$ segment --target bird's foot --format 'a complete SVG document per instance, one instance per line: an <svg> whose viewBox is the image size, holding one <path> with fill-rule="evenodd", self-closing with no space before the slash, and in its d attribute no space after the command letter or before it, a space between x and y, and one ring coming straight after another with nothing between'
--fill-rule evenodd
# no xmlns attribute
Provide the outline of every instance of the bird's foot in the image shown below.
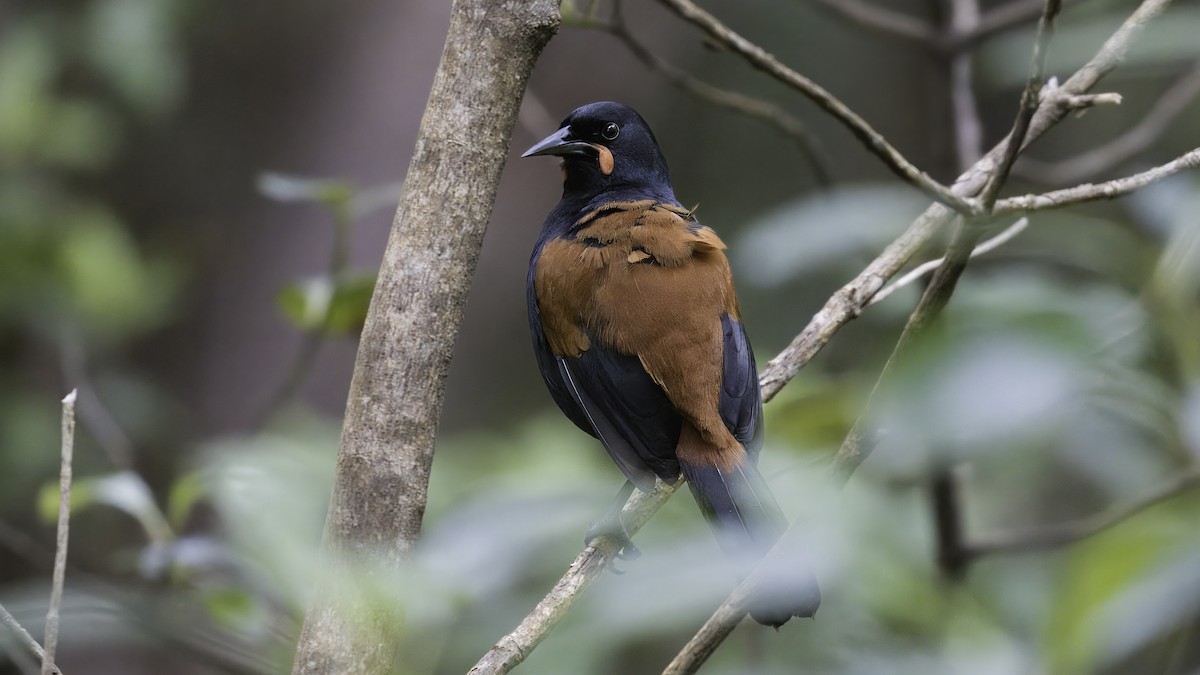
<svg viewBox="0 0 1200 675"><path fill-rule="evenodd" d="M634 560L641 556L641 552L632 541L631 536L621 520L619 511L607 514L602 519L591 524L585 535L584 542L585 546L589 546L596 538L604 536L610 537L618 542L618 547L614 557L624 560Z"/></svg>
<svg viewBox="0 0 1200 675"><path fill-rule="evenodd" d="M634 485L627 481L619 491L603 517L599 520L592 523L587 532L584 539L585 546L590 546L595 539L602 536L609 536L619 544L613 559L608 562L607 568L615 574L625 573L614 566L615 559L633 560L641 556L641 552L633 543L630 534L621 519L621 514L624 506L634 489Z"/></svg>

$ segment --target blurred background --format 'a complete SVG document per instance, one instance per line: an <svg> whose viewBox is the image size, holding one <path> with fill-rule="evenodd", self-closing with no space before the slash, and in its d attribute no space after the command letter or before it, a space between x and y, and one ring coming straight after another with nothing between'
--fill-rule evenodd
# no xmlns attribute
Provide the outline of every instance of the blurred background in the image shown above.
<svg viewBox="0 0 1200 675"><path fill-rule="evenodd" d="M71 543L59 662L71 673L286 673L311 584L357 335L444 38L450 3L377 1L11 0L0 4L0 600L39 639L48 596L57 498L59 399L80 388ZM825 475L829 460L862 407L918 293L917 283L853 321L769 406L763 467L786 512L798 518L827 597L818 617L774 631L742 626L704 673L1188 673L1200 668L1200 496L1183 490L1084 541L1029 553L982 555L957 579L938 566L929 484L933 475L958 475L967 541L1084 518L1163 491L1195 471L1200 450L1200 178L1193 171L1116 202L1034 215L1027 231L970 266L944 321L879 399L880 445L843 492ZM529 611L577 553L587 524L603 510L622 479L598 445L560 415L545 392L528 346L524 286L529 250L561 184L554 161L516 159L578 104L616 99L640 109L666 151L679 198L726 239L759 364L777 354L837 287L849 280L926 205L824 113L705 40L654 3L626 3L629 30L659 56L713 84L772 101L796 116L819 141L817 170L797 144L766 125L695 99L640 63L613 34L567 25L546 49L530 82L453 362L420 555L394 592L411 630L401 650L403 673L461 673ZM916 164L943 182L959 173L946 59L936 52L853 25L815 1L712 0L704 6L848 103ZM678 495L637 538L644 557L601 579L520 672L589 674L658 672L733 585L689 495ZM1142 36L1126 64L1100 85L1125 100L1067 120L1032 149L1006 195L1116 177L1162 163L1197 146L1200 3L1178 2ZM1028 65L1032 20L981 40L972 66L985 148L1008 131ZM1085 62L1137 3L1126 0L1076 0L1063 11L1047 71L1063 79ZM1172 91L1177 104L1133 158L1057 166L1139 126ZM878 0L878 4L942 26L948 19L943 1ZM28 661L6 632L0 673L27 672ZM576 25L588 8L566 5Z"/></svg>

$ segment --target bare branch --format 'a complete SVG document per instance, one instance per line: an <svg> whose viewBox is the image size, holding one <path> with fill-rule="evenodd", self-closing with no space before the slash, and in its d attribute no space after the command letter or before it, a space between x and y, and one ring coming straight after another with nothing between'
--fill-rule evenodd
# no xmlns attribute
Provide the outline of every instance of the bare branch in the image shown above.
<svg viewBox="0 0 1200 675"><path fill-rule="evenodd" d="M575 22L574 25L601 30L612 34L622 41L634 56L651 70L658 72L670 81L672 85L710 104L727 109L767 124L795 142L813 173L816 182L824 188L832 184L828 158L822 150L819 140L812 134L804 123L774 103L717 87L696 78L658 56L632 35L620 11L621 4L617 1L614 5L614 16L611 22L589 21Z"/></svg>
<svg viewBox="0 0 1200 675"><path fill-rule="evenodd" d="M866 305L870 306L882 301L901 288L911 284L937 269L943 262L945 258L939 258L919 265L875 294ZM1028 227L1029 219L1022 217L996 235L980 244L972 252L970 257L975 258L985 254L1001 246L1014 238Z"/></svg>
<svg viewBox="0 0 1200 675"><path fill-rule="evenodd" d="M868 149L885 163L895 174L933 199L961 213L972 214L980 212L977 205L936 181L909 162L885 138L842 102L820 86L785 65L762 48L746 39L689 0L659 0L682 18L704 30L712 39L746 59L750 64L802 93L849 129Z"/></svg>
<svg viewBox="0 0 1200 675"><path fill-rule="evenodd" d="M469 671L468 675L497 675L508 672L521 663L567 613L576 600L612 563L621 543L607 535L598 537L577 556L563 576L525 619L511 632L499 640ZM635 534L672 495L680 484L668 484L659 480L652 491L647 494L637 489L622 509L621 520L630 536Z"/></svg>
<svg viewBox="0 0 1200 675"><path fill-rule="evenodd" d="M1089 108L1101 105L1120 105L1123 101L1122 95L1118 93L1108 92L1102 93L1077 95L1069 94L1052 94L1058 103L1078 114Z"/></svg>
<svg viewBox="0 0 1200 675"><path fill-rule="evenodd" d="M967 547L967 554L972 558L993 555L1017 554L1061 547L1088 538L1117 525L1151 507L1193 488L1200 486L1200 466L1194 466L1149 494L1124 504L1111 507L1101 512L1079 520L1046 527L1023 529L1001 532L977 539Z"/></svg>
<svg viewBox="0 0 1200 675"><path fill-rule="evenodd" d="M45 653L42 658L42 675L54 675L58 670L54 663L59 635L59 614L63 595L69 537L69 520L70 516L73 450L75 430L75 407L78 391L73 389L62 401L61 438L60 493L57 527L55 558L53 570L51 595L45 625L44 637Z"/></svg>
<svg viewBox="0 0 1200 675"><path fill-rule="evenodd" d="M1048 163L1027 159L1017 169L1021 175L1050 184L1059 184L1077 182L1116 167L1150 148L1200 93L1200 64L1177 80L1159 99L1138 124L1119 137L1070 159L1053 163Z"/></svg>
<svg viewBox="0 0 1200 675"><path fill-rule="evenodd" d="M752 578L748 578L737 586L727 599L714 613L710 618L681 649L663 671L661 675L691 675L696 673L699 669L733 631L747 617L747 612L744 608L757 591Z"/></svg>
<svg viewBox="0 0 1200 675"><path fill-rule="evenodd" d="M4 606L0 604L0 622L8 627L45 668L45 664L50 663L50 673L54 675L62 675L61 671L46 656L46 652L42 647L16 620Z"/></svg>
<svg viewBox="0 0 1200 675"><path fill-rule="evenodd" d="M975 30L965 34L962 41L955 44L956 49L966 49L972 47L981 41L1001 32L1011 29L1038 18L1044 14L1045 0L1015 0L990 10L984 14Z"/></svg>
<svg viewBox="0 0 1200 675"><path fill-rule="evenodd" d="M1130 193L1157 181L1185 170L1200 166L1200 148L1196 148L1172 161L1140 173L1098 184L1085 184L1065 189L1039 194L1032 194L1008 198L995 203L994 214L1010 214L1053 209L1086 202L1113 199Z"/></svg>
<svg viewBox="0 0 1200 675"><path fill-rule="evenodd" d="M1040 105L1040 94L1044 77L1044 67L1047 48L1054 31L1054 21L1061 8L1061 0L1045 0L1044 10L1039 21L1027 82L1022 92L1018 113L1005 145L1005 150L1001 161L984 190L981 199L986 210L991 210L994 205L1000 191L1007 180L1012 167L1024 143L1030 124Z"/></svg>
<svg viewBox="0 0 1200 675"><path fill-rule="evenodd" d="M936 42L937 33L934 27L922 19L861 0L812 0L812 2L828 12L858 26L884 36L899 38L915 42L924 47Z"/></svg>

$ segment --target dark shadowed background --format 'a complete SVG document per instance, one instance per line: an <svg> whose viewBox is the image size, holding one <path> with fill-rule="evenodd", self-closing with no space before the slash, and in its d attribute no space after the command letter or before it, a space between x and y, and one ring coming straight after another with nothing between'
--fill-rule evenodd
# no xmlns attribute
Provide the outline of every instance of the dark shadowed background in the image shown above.
<svg viewBox="0 0 1200 675"><path fill-rule="evenodd" d="M450 3L373 1L11 0L0 5L0 601L39 638L46 604L57 492L59 398L80 387L75 498L60 661L66 673L284 673L309 593L358 329L445 36ZM970 267L946 319L885 398L881 448L840 493L823 471L865 399L917 296L907 288L845 328L769 408L764 468L787 513L803 519L827 598L816 622L792 622L777 634L744 626L705 673L1188 673L1200 666L1200 501L1183 494L1084 542L1055 551L981 559L961 582L941 579L934 557L926 481L937 466L962 467L968 533L1068 521L1150 493L1195 463L1200 452L1200 178L1193 172L1123 200L1037 215L1026 233ZM402 672L461 673L532 607L577 552L583 532L621 482L600 448L553 409L528 347L524 284L530 246L561 185L555 161L517 158L579 104L608 99L634 105L650 123L669 161L678 197L725 238L760 365L784 347L831 293L858 271L927 204L824 113L703 38L655 3L626 3L633 33L662 57L709 82L779 103L818 138L833 184L822 185L794 143L761 123L696 100L646 68L612 35L567 25L547 47L529 84L452 366L421 556L390 591L410 622ZM714 1L704 6L845 101L915 163L945 183L957 174L947 81L941 61L918 47L857 28L803 0ZM606 575L524 667L527 673L656 673L732 586L688 495L678 495L638 538L645 555L622 576ZM1125 99L1064 123L1029 152L1043 161L1066 159L1129 130L1200 57L1200 4L1178 1L1101 88ZM988 148L1009 129L1027 67L1033 28L1027 23L985 40L975 54L975 87ZM1122 0L1076 0L1063 11L1047 71L1065 80L1137 4ZM1115 177L1161 163L1198 145L1200 106L1191 105L1137 158L1066 184L1033 180L1034 162L1009 185L1008 195ZM939 23L944 2L891 0L877 3ZM21 672L21 658L0 656L0 673ZM345 244L346 261L330 263L337 240Z"/></svg>

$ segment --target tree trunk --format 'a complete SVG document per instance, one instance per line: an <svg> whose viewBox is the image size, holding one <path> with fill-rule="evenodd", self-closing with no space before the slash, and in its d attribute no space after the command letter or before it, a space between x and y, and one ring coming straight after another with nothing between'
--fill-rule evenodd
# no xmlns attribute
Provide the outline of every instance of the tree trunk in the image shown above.
<svg viewBox="0 0 1200 675"><path fill-rule="evenodd" d="M293 674L391 673L403 625L394 595L367 586L390 577L413 548L420 531L437 428L450 359L526 81L540 51L559 26L557 0L456 0L442 57L424 115L363 333L352 378L322 547L322 573L298 643Z"/></svg>

